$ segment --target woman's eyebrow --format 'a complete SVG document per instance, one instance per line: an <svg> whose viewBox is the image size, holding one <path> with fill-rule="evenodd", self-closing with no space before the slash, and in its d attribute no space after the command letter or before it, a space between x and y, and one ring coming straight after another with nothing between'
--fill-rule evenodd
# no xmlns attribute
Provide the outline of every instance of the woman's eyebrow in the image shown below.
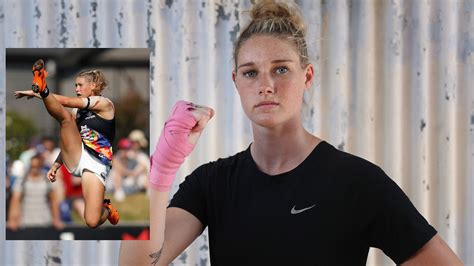
<svg viewBox="0 0 474 266"><path fill-rule="evenodd" d="M240 67L252 66L256 64L253 62L247 62L249 63L245 63L238 66L237 69L242 68Z"/></svg>
<svg viewBox="0 0 474 266"><path fill-rule="evenodd" d="M278 59L280 60L275 60L271 62L273 63L280 63L293 62L293 60L289 59Z"/></svg>
<svg viewBox="0 0 474 266"><path fill-rule="evenodd" d="M293 60L289 59L279 59L271 61L272 64L278 63L293 62ZM237 69L242 68L240 67L253 66L256 64L253 62L247 62L249 63L245 63L238 66Z"/></svg>

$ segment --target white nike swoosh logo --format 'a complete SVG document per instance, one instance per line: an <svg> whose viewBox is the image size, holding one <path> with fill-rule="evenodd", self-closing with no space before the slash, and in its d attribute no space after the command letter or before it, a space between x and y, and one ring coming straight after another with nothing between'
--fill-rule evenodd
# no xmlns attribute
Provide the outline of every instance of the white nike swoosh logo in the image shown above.
<svg viewBox="0 0 474 266"><path fill-rule="evenodd" d="M316 206L316 204L313 205L309 207L298 210L295 209L296 205L292 207L294 208L291 209L291 214L298 214L310 209Z"/></svg>

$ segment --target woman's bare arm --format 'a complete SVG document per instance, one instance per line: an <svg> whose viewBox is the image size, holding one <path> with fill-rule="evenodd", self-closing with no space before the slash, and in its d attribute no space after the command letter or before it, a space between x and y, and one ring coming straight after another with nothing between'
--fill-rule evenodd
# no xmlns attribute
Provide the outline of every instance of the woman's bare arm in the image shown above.
<svg viewBox="0 0 474 266"><path fill-rule="evenodd" d="M60 217L59 204L54 190L51 190L48 195L51 210L52 218L52 223L53 227L57 230L61 230L64 228L64 224L62 222Z"/></svg>
<svg viewBox="0 0 474 266"><path fill-rule="evenodd" d="M55 161L48 172L47 173L47 177L50 181L51 182L55 182L56 180L57 171L62 165L63 164L62 159L61 152L60 152L57 157Z"/></svg>
<svg viewBox="0 0 474 266"><path fill-rule="evenodd" d="M73 108L86 108L87 102L89 100L89 105L87 108L97 113L107 119L113 118L114 114L114 107L112 102L106 98L101 96L92 96L88 99L79 97L70 97L57 94L50 93L49 95L55 97L64 107ZM31 90L25 90L23 91L15 91L14 94L17 99L25 97L28 99L35 97L41 99L40 93L35 93Z"/></svg>
<svg viewBox="0 0 474 266"><path fill-rule="evenodd" d="M113 119L115 111L112 101L107 98L100 96L91 96L86 98L76 97L69 97L56 94L52 94L64 107L73 108L77 108L81 109L85 108L93 111L103 118L108 119Z"/></svg>
<svg viewBox="0 0 474 266"><path fill-rule="evenodd" d="M184 210L179 208L172 208L166 209L168 202L168 192L162 192L150 190L150 202L154 202L150 207L150 241L122 241L120 249L119 264L123 266L130 265L168 265L200 235L203 229L203 225L195 216Z"/></svg>
<svg viewBox="0 0 474 266"><path fill-rule="evenodd" d="M57 94L50 93L49 95L51 95L55 97L63 106L71 108L82 108L83 106L83 101L81 98L77 97L70 97L64 96ZM38 92L37 94L31 90L26 90L22 91L15 91L14 94L17 99L20 98L27 97L27 99L30 99L34 97L40 99L42 99Z"/></svg>
<svg viewBox="0 0 474 266"><path fill-rule="evenodd" d="M10 202L10 206L8 215L7 220L7 228L11 229L12 230L17 230L19 226L21 217L21 197L22 193L18 191L13 191L12 196ZM18 181L16 182L22 182L20 181L22 180Z"/></svg>
<svg viewBox="0 0 474 266"><path fill-rule="evenodd" d="M172 207L167 209L166 229L165 234L164 243L161 248L161 256L159 258L157 265L168 265L192 243L203 231L203 224L192 214L180 208L176 208ZM154 254L160 251L158 249Z"/></svg>
<svg viewBox="0 0 474 266"><path fill-rule="evenodd" d="M463 265L463 263L444 241L441 238L437 233L433 238L429 241L418 251L406 261L401 264L407 266L416 265Z"/></svg>
<svg viewBox="0 0 474 266"><path fill-rule="evenodd" d="M181 252L199 236L203 229L203 225L195 216L184 210L179 208L167 208L169 196L169 189L161 191L152 188L150 191L150 240L141 242L122 241L119 258L119 265L167 265L173 261ZM195 145L201 133L208 121L212 118L214 111L210 108L189 103L185 104L179 101L175 107L179 105L187 107L186 112L191 112L195 119L196 123L189 133L188 140L190 144ZM152 167L150 175L160 169ZM183 112L182 108L179 112Z"/></svg>

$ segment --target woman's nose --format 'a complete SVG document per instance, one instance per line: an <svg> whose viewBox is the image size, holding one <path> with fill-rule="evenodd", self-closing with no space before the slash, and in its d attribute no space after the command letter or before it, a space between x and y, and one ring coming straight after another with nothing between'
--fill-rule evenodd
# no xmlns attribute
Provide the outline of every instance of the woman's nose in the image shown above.
<svg viewBox="0 0 474 266"><path fill-rule="evenodd" d="M259 95L263 95L272 94L274 93L274 86L273 82L269 76L270 75L263 74L261 75L260 76L259 91Z"/></svg>

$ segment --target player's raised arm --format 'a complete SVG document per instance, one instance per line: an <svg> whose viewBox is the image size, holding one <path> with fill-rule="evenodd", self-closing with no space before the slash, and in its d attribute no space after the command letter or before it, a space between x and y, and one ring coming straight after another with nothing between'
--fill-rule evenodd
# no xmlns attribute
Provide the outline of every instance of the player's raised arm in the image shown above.
<svg viewBox="0 0 474 266"><path fill-rule="evenodd" d="M197 218L185 210L177 208L167 208L170 187L173 183L177 171L186 158L192 151L202 131L209 120L213 115L213 110L207 107L199 106L188 102L180 101L174 107L166 123L159 139L154 153L151 158L150 183L150 235L150 241L122 241L119 260L120 265L167 265L185 249L203 230L203 225Z"/></svg>

